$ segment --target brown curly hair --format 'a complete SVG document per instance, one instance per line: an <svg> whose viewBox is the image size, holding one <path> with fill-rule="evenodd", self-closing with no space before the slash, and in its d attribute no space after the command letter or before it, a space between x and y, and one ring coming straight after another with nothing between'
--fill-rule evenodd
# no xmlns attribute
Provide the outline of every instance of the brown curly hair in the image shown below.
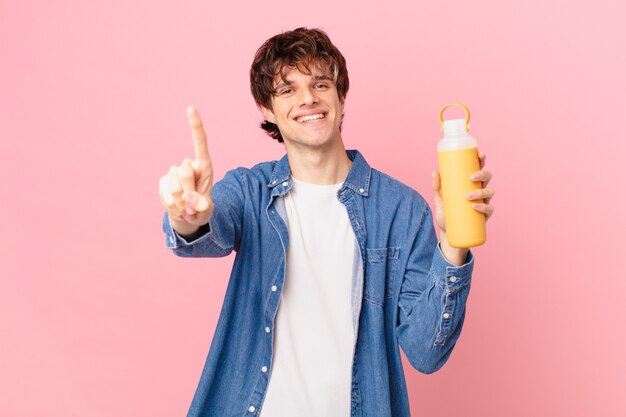
<svg viewBox="0 0 626 417"><path fill-rule="evenodd" d="M302 27L276 35L266 41L256 52L250 71L250 81L251 91L257 106L272 109L272 99L275 94L274 83L278 76L283 80L289 69L294 68L305 74L311 74L311 66L318 67L331 76L335 83L340 101L344 101L348 91L349 85L348 73L345 59L339 50L334 46L325 32L319 29L309 29ZM266 120L261 123L261 127L267 134L282 144L283 140L277 125Z"/></svg>

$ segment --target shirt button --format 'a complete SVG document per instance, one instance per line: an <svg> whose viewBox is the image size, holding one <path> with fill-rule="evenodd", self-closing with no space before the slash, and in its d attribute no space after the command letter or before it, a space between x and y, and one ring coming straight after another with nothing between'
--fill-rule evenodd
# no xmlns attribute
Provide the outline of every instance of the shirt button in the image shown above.
<svg viewBox="0 0 626 417"><path fill-rule="evenodd" d="M273 179L272 184L276 184L276 182L278 181L274 180Z"/></svg>
<svg viewBox="0 0 626 417"><path fill-rule="evenodd" d="M288 182L286 181L281 184L286 187L288 184Z"/></svg>
<svg viewBox="0 0 626 417"><path fill-rule="evenodd" d="M455 276L453 276L449 278L450 282L454 283L455 282L459 279Z"/></svg>
<svg viewBox="0 0 626 417"><path fill-rule="evenodd" d="M265 327L265 331L266 333L270 333L271 330L270 327Z"/></svg>
<svg viewBox="0 0 626 417"><path fill-rule="evenodd" d="M263 366L261 369L262 372L264 373L268 372L266 371L268 370L266 366Z"/></svg>
<svg viewBox="0 0 626 417"><path fill-rule="evenodd" d="M274 285L271 287L272 292L276 292L277 291L277 287L278 286Z"/></svg>
<svg viewBox="0 0 626 417"><path fill-rule="evenodd" d="M444 313L443 316L446 320L447 319L451 317L451 314L449 313Z"/></svg>
<svg viewBox="0 0 626 417"><path fill-rule="evenodd" d="M254 406L250 406L248 409L248 410L250 413L254 413L255 411L256 410Z"/></svg>
<svg viewBox="0 0 626 417"><path fill-rule="evenodd" d="M362 188L360 188L359 191L360 193L364 193L366 191Z"/></svg>

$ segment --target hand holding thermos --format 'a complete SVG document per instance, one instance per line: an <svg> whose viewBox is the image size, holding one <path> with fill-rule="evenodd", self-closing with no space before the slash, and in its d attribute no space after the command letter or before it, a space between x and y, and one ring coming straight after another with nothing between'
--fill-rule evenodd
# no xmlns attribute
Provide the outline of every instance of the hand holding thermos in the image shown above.
<svg viewBox="0 0 626 417"><path fill-rule="evenodd" d="M476 139L469 135L469 111L465 105L453 103L445 106L441 109L439 116L442 126L443 136L438 145L438 157L440 173L433 172L433 187L435 198L435 215L437 223L441 230L446 233L448 242L452 247L467 248L483 244L486 240L486 220L493 214L493 206L489 203L494 194L494 189L486 188L493 175L488 171L483 170L486 159L485 154L478 151ZM466 119L443 120L443 111L450 106L457 106L463 108L466 113Z"/></svg>

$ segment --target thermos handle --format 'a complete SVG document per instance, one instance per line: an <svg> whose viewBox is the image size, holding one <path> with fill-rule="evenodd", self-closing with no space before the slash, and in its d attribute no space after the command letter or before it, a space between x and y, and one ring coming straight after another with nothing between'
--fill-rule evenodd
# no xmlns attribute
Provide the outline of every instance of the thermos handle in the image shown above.
<svg viewBox="0 0 626 417"><path fill-rule="evenodd" d="M458 103L451 103L442 107L442 108L439 113L439 118L441 125L441 130L443 133L443 112L449 107L455 106L461 108L465 111L466 115L466 132L470 133L469 132L469 126L470 114L469 110L465 105Z"/></svg>

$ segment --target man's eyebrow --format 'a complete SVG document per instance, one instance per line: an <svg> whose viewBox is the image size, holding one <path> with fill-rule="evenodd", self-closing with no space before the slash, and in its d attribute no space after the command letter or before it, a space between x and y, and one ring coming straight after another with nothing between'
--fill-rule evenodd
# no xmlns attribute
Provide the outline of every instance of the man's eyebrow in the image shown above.
<svg viewBox="0 0 626 417"><path fill-rule="evenodd" d="M292 85L293 83L293 81L291 80L283 80L281 83L277 84L274 88L275 91L280 89L281 88Z"/></svg>
<svg viewBox="0 0 626 417"><path fill-rule="evenodd" d="M290 86L294 83L293 82L292 80L283 79L282 82L278 83L274 88L275 91L285 87ZM312 79L316 81L325 80L331 80L331 76L324 74L320 74L318 75L314 75L313 74Z"/></svg>
<svg viewBox="0 0 626 417"><path fill-rule="evenodd" d="M314 75L313 78L315 80L331 80L331 79L328 75L324 74L319 74L321 75Z"/></svg>

